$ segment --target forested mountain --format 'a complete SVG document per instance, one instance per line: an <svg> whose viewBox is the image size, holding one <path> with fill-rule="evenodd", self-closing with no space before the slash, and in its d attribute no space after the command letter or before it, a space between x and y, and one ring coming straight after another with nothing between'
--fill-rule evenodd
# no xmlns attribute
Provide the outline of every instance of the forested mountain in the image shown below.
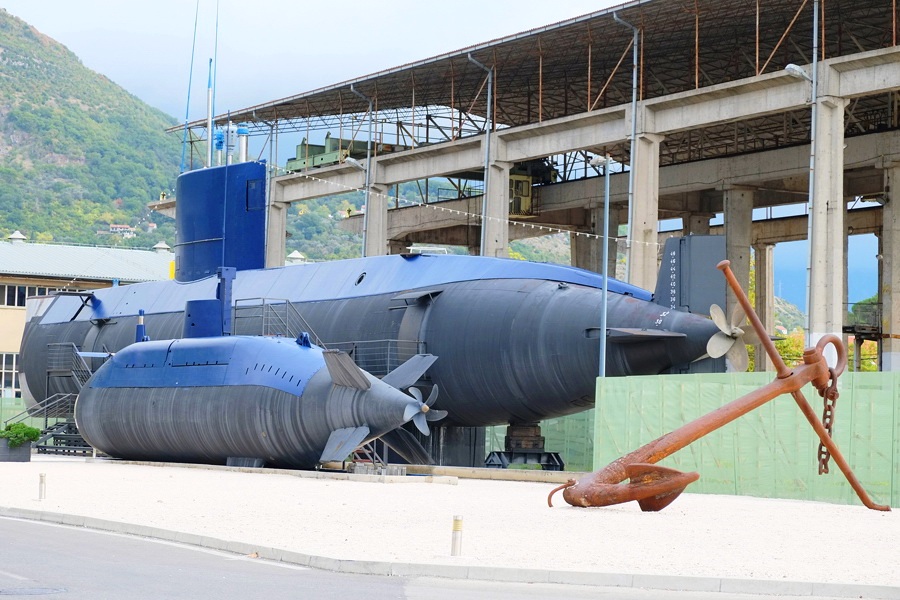
<svg viewBox="0 0 900 600"><path fill-rule="evenodd" d="M146 204L173 187L180 160L179 138L163 133L175 120L150 107L102 75L86 68L70 50L5 11L0 9L0 234L4 237L18 228L31 240L95 244L123 244L148 247L164 238L170 245L174 242L174 223L169 219L148 211ZM128 239L96 233L109 231L109 224L126 224L135 228L136 237ZM156 222L160 229L147 233L149 222Z"/></svg>

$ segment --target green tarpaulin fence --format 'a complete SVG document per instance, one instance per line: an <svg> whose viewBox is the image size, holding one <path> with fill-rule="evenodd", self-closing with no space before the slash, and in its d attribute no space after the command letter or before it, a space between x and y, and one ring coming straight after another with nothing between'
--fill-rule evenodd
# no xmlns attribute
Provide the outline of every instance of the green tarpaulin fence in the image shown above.
<svg viewBox="0 0 900 600"><path fill-rule="evenodd" d="M701 478L686 491L698 493L732 494L856 504L860 502L833 460L830 465L830 474L818 475L817 450L819 440L790 395L782 395L660 462L679 470L700 472ZM560 452L569 471L592 471L672 430L772 381L775 373L742 373L597 379L597 404L593 411L541 423L547 449ZM834 438L873 501L900 507L900 373L845 373L839 380L840 397L836 404ZM810 385L802 391L820 416L822 400Z"/></svg>

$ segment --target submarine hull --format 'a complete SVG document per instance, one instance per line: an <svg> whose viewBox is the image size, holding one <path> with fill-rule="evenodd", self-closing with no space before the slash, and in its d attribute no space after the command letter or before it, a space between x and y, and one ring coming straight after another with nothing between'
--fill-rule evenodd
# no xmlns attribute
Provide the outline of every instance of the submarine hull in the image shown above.
<svg viewBox="0 0 900 600"><path fill-rule="evenodd" d="M236 337L138 342L118 353L95 373L80 393L74 410L78 430L90 445L114 457L139 460L225 464L229 458L255 458L275 467L312 468L317 464L334 430L367 428L363 443L404 424L404 410L414 399L368 375L368 390L335 384L317 347L303 347L292 340Z"/></svg>

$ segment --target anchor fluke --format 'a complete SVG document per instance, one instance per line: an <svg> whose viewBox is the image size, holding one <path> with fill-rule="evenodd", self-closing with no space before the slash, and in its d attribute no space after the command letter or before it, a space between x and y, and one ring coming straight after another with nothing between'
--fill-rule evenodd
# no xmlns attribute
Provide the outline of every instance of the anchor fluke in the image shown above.
<svg viewBox="0 0 900 600"><path fill-rule="evenodd" d="M670 468L654 464L644 463L634 463L626 466L625 470L630 482L629 487L634 491L634 495L642 511L647 512L660 511L671 503L683 492L687 485L699 479L699 474L695 472L686 473Z"/></svg>

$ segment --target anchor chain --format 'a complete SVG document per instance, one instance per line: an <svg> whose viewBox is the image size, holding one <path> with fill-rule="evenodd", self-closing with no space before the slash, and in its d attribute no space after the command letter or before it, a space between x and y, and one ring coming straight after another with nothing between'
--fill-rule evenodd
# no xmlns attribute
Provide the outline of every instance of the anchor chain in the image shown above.
<svg viewBox="0 0 900 600"><path fill-rule="evenodd" d="M833 368L829 368L830 384L825 388L819 392L823 399L823 408L822 423L827 432L829 437L833 437L833 426L835 406L839 395L837 388L837 376ZM829 462L831 455L824 443L820 442L818 450L818 470L819 474L825 474L829 473Z"/></svg>

